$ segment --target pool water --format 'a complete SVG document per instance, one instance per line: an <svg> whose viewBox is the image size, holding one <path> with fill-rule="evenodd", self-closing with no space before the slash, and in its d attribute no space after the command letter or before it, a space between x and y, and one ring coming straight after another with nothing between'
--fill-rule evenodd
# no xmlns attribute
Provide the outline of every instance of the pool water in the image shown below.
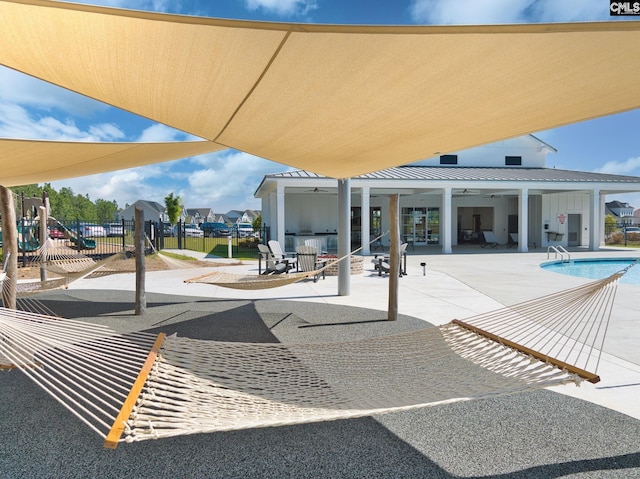
<svg viewBox="0 0 640 479"><path fill-rule="evenodd" d="M632 258L617 258L615 259L578 259L563 263L559 261L548 262L541 265L542 268L553 272L567 275L593 279L602 279L626 268L636 260ZM640 264L636 264L624 275L620 278L620 283L629 284L640 285Z"/></svg>

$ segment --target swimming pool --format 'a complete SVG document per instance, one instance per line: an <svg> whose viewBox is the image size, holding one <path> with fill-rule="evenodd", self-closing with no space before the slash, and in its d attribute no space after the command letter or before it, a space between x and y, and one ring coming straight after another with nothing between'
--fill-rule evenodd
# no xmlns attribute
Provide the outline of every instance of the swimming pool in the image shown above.
<svg viewBox="0 0 640 479"><path fill-rule="evenodd" d="M635 258L614 258L610 259L602 258L596 259L576 259L569 262L554 261L541 264L541 268L557 273L574 276L593 279L601 279L609 276L614 273L624 269L636 260ZM633 267L620 279L620 283L629 284L640 285L640 263Z"/></svg>

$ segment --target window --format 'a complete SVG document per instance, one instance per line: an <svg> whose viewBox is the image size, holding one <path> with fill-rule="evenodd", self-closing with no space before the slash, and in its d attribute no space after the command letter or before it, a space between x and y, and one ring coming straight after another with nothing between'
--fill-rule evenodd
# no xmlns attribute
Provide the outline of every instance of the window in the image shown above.
<svg viewBox="0 0 640 479"><path fill-rule="evenodd" d="M505 165L508 166L521 166L522 164L522 157L520 156L505 156Z"/></svg>
<svg viewBox="0 0 640 479"><path fill-rule="evenodd" d="M458 164L458 159L457 155L441 155L440 158L440 164L443 165L454 165Z"/></svg>

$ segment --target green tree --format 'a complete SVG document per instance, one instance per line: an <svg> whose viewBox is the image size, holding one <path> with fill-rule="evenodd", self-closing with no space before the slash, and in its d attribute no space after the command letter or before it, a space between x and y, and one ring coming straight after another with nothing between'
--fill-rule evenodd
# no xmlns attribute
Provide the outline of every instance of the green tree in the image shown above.
<svg viewBox="0 0 640 479"><path fill-rule="evenodd" d="M86 195L75 194L71 188L63 187L60 191L56 191L49 182L43 185L33 184L14 187L10 188L16 199L16 218L22 218L22 207L21 200L23 193L26 198L42 198L44 192L48 196L50 207L50 215L60 220L72 221L77 219L85 221L98 222L108 222L113 221L118 210L118 206L115 200L113 201L98 199L95 203Z"/></svg>
<svg viewBox="0 0 640 479"><path fill-rule="evenodd" d="M605 217L604 221L605 225L605 235L607 235L607 237L613 233L618 229L617 221L615 217L614 216L610 214L606 214Z"/></svg>
<svg viewBox="0 0 640 479"><path fill-rule="evenodd" d="M115 200L111 201L107 201L102 199L97 199L95 203L96 207L98 222L101 223L105 223L114 222L116 214L118 210L118 206Z"/></svg>
<svg viewBox="0 0 640 479"><path fill-rule="evenodd" d="M261 230L262 226L262 215L260 214L253 220L252 224L253 230L257 232Z"/></svg>
<svg viewBox="0 0 640 479"><path fill-rule="evenodd" d="M181 199L179 195L174 195L172 191L170 194L165 197L165 206L168 218L171 224L176 224L181 213L182 209L182 203Z"/></svg>

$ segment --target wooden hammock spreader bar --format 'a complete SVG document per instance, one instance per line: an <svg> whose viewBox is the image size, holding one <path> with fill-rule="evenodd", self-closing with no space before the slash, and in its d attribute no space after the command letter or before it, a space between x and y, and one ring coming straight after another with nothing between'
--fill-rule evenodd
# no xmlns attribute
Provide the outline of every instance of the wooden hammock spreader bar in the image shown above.
<svg viewBox="0 0 640 479"><path fill-rule="evenodd" d="M9 370L23 368L38 368L42 367L42 365L38 363L30 364L32 363L21 365L2 363L0 363L0 370Z"/></svg>
<svg viewBox="0 0 640 479"><path fill-rule="evenodd" d="M559 360L531 349L487 331L459 320L452 320L451 322L461 327L476 333L500 344L502 344L524 353L544 362L552 364L561 369L577 375L582 378L594 384L600 381L599 376Z"/></svg>
<svg viewBox="0 0 640 479"><path fill-rule="evenodd" d="M129 418L139 396L146 381L160 349L165 341L166 333L160 333L157 337L154 344L141 369L139 374L122 406L121 410L116 418L112 427L105 439L104 446L106 448L115 449L124 431L125 423Z"/></svg>

